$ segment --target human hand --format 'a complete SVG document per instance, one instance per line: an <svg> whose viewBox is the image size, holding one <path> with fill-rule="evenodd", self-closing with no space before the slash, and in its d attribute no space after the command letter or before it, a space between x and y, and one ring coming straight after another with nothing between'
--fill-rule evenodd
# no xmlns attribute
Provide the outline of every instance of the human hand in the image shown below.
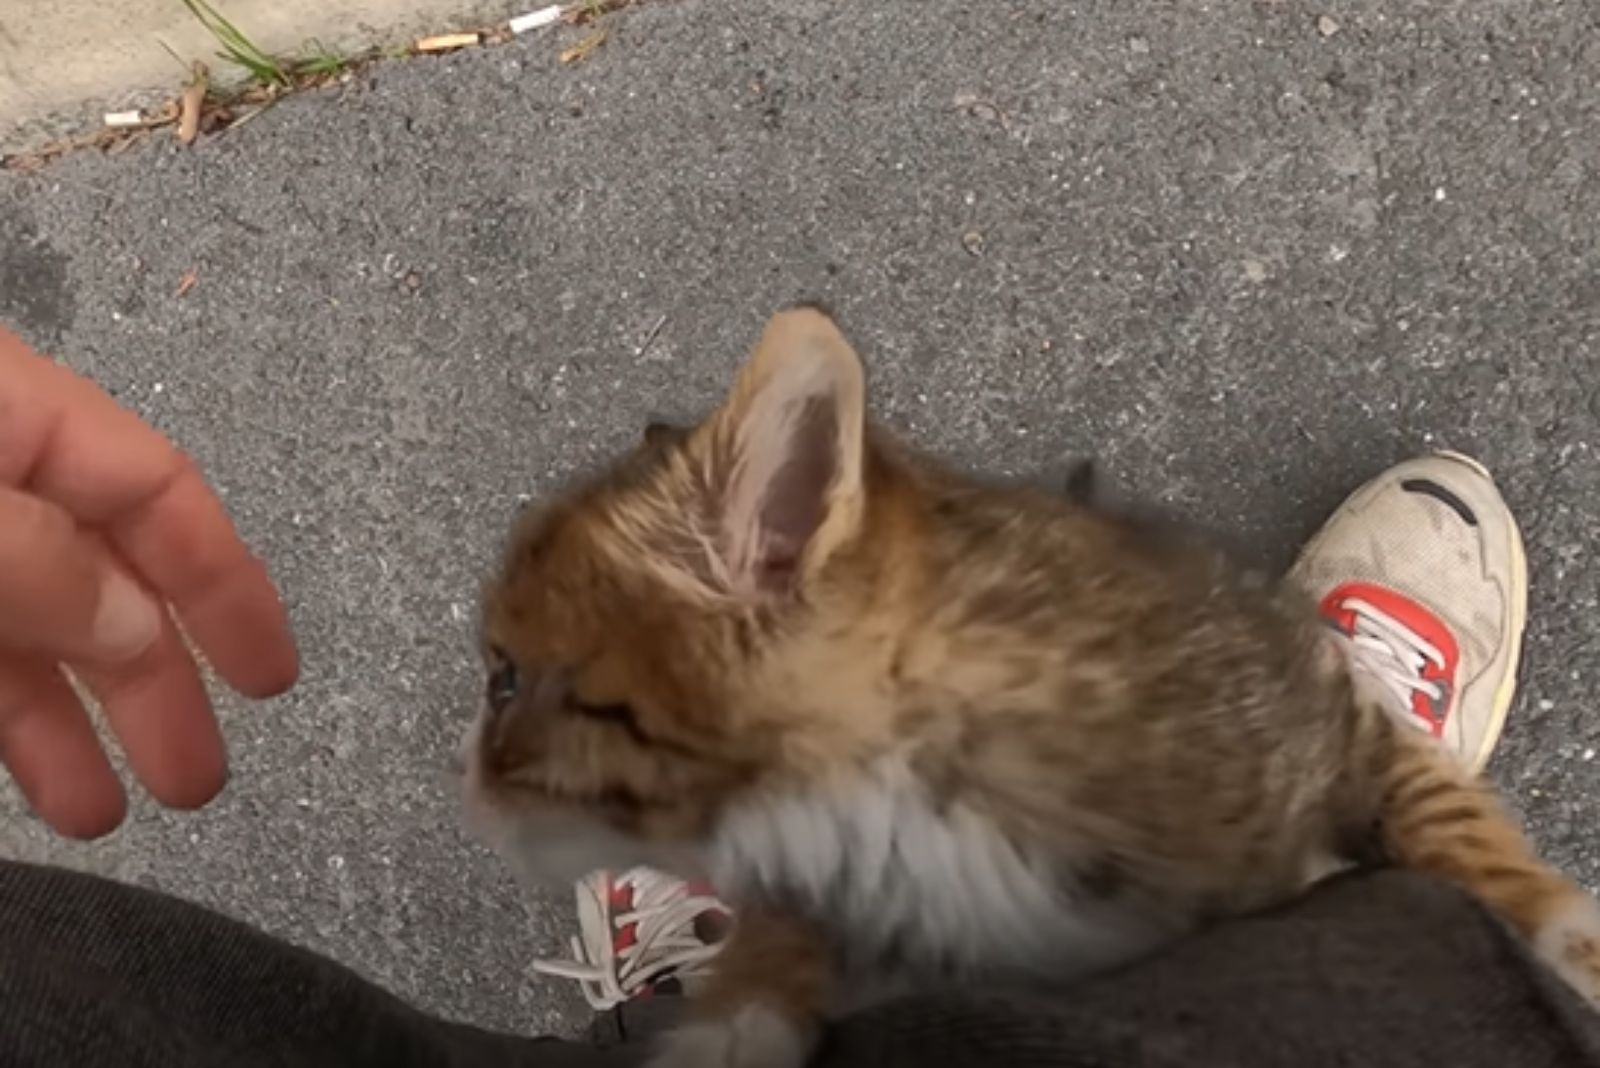
<svg viewBox="0 0 1600 1068"><path fill-rule="evenodd" d="M227 776L223 744L205 689L173 616L229 685L248 696L269 697L293 685L299 665L284 611L265 569L240 542L220 503L192 464L163 437L88 381L32 352L0 326L0 757L35 811L61 834L86 838L108 833L122 821L127 802L88 717L62 670L65 666L96 697L137 778L158 801L177 808L198 808L217 794Z"/></svg>

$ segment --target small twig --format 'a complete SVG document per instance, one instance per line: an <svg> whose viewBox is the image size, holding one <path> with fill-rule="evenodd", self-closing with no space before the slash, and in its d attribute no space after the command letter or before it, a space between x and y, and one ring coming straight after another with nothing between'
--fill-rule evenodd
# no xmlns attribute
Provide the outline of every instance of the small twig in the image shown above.
<svg viewBox="0 0 1600 1068"><path fill-rule="evenodd" d="M662 330L669 317L664 312L658 319L641 343L636 348L634 354L636 358L642 358L655 341Z"/></svg>
<svg viewBox="0 0 1600 1068"><path fill-rule="evenodd" d="M606 42L609 36L609 28L604 22L596 23L596 28L580 41L560 53L559 60L562 64L568 64L584 60L597 49Z"/></svg>
<svg viewBox="0 0 1600 1068"><path fill-rule="evenodd" d="M271 102L256 107L241 114L230 123L228 128L232 130L240 127L253 120L269 109Z"/></svg>
<svg viewBox="0 0 1600 1068"><path fill-rule="evenodd" d="M111 142L105 150L107 155L111 157L119 156L144 137L148 131L142 130L129 131L127 135Z"/></svg>

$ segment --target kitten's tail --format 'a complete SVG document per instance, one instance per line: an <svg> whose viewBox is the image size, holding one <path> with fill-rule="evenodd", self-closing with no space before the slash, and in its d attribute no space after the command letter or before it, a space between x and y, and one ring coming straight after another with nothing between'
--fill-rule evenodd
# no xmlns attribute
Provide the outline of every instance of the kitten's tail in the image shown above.
<svg viewBox="0 0 1600 1068"><path fill-rule="evenodd" d="M1537 857L1527 837L1487 783L1472 773L1432 739L1395 720L1374 702L1363 702L1362 727L1372 741L1374 779L1363 785L1375 791L1380 842L1389 859L1398 865L1442 878L1467 890L1527 939L1536 952L1593 1006L1600 1009L1600 908L1583 890Z"/></svg>

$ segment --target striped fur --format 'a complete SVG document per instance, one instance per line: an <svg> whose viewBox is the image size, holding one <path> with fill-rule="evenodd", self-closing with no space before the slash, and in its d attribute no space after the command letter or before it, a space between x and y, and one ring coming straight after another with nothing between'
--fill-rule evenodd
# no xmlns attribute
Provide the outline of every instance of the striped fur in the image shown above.
<svg viewBox="0 0 1600 1068"><path fill-rule="evenodd" d="M988 984L1081 974L1129 959L1202 924L1288 900L1322 872L1376 856L1456 882L1500 914L1592 1003L1600 996L1600 920L1585 894L1540 861L1488 788L1357 690L1343 655L1301 595L1233 569L1210 552L1054 494L980 484L905 451L867 424L861 364L828 318L801 309L774 319L723 407L694 429L660 432L602 476L534 510L514 532L501 569L485 590L484 639L495 695L468 747L468 799L477 829L527 872L556 871L550 859L605 855L611 864L665 857L711 872L745 918L722 956L695 1029L662 1052L666 1068L792 1068L826 1014L881 993L952 982Z"/></svg>

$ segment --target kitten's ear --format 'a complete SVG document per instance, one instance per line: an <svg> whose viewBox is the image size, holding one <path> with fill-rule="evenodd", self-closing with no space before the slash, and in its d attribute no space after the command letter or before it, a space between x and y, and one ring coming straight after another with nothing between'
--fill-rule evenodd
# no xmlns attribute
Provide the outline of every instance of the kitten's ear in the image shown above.
<svg viewBox="0 0 1600 1068"><path fill-rule="evenodd" d="M720 529L719 548L726 581L739 592L783 593L796 587L859 529L862 515L865 402L864 374L858 356L827 315L809 307L781 312L770 321L724 405L701 430Z"/></svg>

